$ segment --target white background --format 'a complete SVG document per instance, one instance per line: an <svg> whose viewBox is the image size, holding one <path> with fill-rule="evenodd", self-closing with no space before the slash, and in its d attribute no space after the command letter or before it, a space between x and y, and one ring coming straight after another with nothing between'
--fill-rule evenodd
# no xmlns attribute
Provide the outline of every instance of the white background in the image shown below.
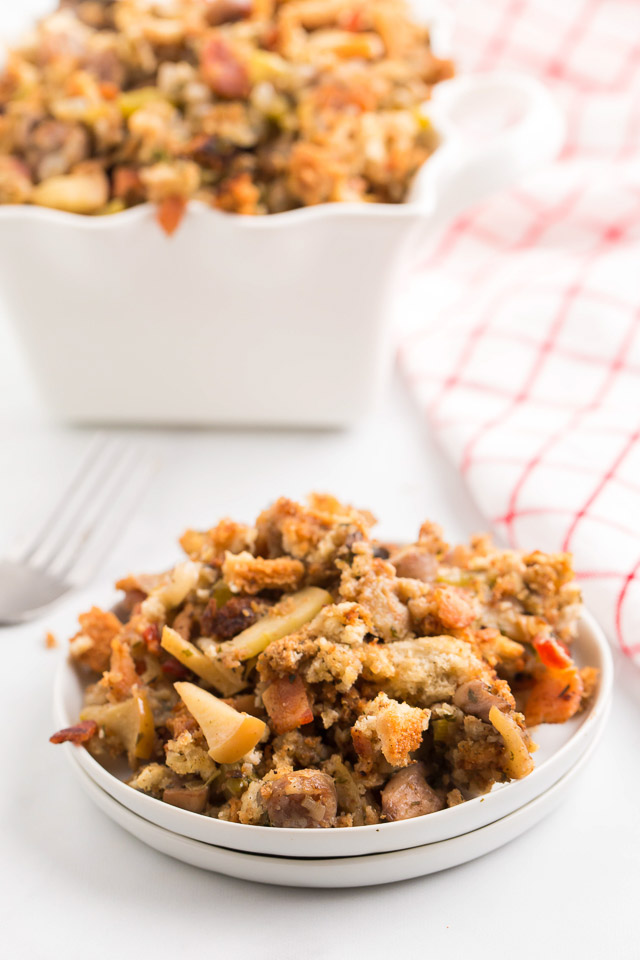
<svg viewBox="0 0 640 960"><path fill-rule="evenodd" d="M334 892L270 888L220 877L177 863L139 844L98 812L77 788L62 753L46 741L52 730L51 681L62 651L44 649L44 622L0 632L2 675L2 767L0 797L0 925L3 956L14 959L152 957L157 960L199 956L230 958L257 956L269 960L312 958L474 957L640 958L638 907L640 900L640 673L619 659L612 717L601 746L560 809L522 838L484 858L437 875L395 885ZM96 580L97 585L134 569L154 570L172 557L175 539L185 526L210 526L222 513L249 520L280 492L295 497L313 489L327 490L371 509L383 519L381 533L400 538L413 534L426 515L441 521L451 539L462 538L484 526L458 477L440 455L400 382L394 382L369 420L349 432L187 431L122 432L144 452L151 449L156 467L148 491ZM37 523L86 446L90 432L51 424L40 406L14 338L10 320L0 309L0 551ZM0 33L46 3L0 0ZM53 304L50 322L60 321Z"/></svg>

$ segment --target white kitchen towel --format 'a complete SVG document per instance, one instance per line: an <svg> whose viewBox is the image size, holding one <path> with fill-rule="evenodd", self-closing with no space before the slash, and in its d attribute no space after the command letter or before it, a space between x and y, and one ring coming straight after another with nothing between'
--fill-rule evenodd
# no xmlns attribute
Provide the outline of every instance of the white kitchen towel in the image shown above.
<svg viewBox="0 0 640 960"><path fill-rule="evenodd" d="M456 0L453 50L461 72L497 68L524 69L548 83L568 115L568 141L558 161L523 184L475 208L434 239L412 279L412 303L420 302L421 321L404 337L400 360L418 401L446 451L462 471L483 514L507 543L524 549L572 550L587 605L624 651L640 663L640 3L631 0L497 0L484 5Z"/></svg>

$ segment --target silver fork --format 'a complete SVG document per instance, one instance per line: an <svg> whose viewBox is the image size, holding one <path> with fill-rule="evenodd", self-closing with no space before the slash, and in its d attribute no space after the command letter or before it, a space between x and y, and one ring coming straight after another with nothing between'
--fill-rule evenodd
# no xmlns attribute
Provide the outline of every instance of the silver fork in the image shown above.
<svg viewBox="0 0 640 960"><path fill-rule="evenodd" d="M150 457L139 455L132 443L106 438L100 434L94 437L63 494L36 534L18 550L0 561L0 626L20 623L35 618L51 604L90 577L113 544L136 503L149 476Z"/></svg>

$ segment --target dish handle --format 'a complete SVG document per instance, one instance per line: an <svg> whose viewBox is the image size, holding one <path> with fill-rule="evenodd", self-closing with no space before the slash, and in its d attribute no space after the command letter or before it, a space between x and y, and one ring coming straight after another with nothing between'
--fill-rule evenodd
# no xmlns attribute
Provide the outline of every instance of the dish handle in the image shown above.
<svg viewBox="0 0 640 960"><path fill-rule="evenodd" d="M525 174L555 157L563 144L565 133L564 117L550 92L538 80L522 74L498 71L489 73L461 76L436 86L432 100L425 105L424 112L442 137L442 145L415 178L410 200L429 214L429 227L438 226L454 217L464 209L495 192L516 182Z"/></svg>

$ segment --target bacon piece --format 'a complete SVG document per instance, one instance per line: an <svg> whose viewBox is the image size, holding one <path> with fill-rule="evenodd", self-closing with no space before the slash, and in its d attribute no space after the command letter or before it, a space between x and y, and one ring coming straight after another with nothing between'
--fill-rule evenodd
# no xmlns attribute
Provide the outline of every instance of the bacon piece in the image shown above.
<svg viewBox="0 0 640 960"><path fill-rule="evenodd" d="M149 652L157 656L160 654L161 647L160 644L160 633L158 625L155 623L151 623L142 631L142 636Z"/></svg>
<svg viewBox="0 0 640 960"><path fill-rule="evenodd" d="M313 715L304 682L299 676L293 674L289 676L278 678L269 685L262 694L262 699L276 734L283 734L313 721Z"/></svg>
<svg viewBox="0 0 640 960"><path fill-rule="evenodd" d="M187 202L185 198L177 196L169 196L160 201L157 211L156 218L161 227L168 236L172 236L176 231L182 220L186 210Z"/></svg>
<svg viewBox="0 0 640 960"><path fill-rule="evenodd" d="M161 669L164 674L174 680L189 680L192 676L192 672L172 656L161 664Z"/></svg>
<svg viewBox="0 0 640 960"><path fill-rule="evenodd" d="M251 88L248 71L244 64L240 62L228 44L220 36L212 36L204 46L201 57L201 70L204 81L217 95L226 99L241 99L248 96Z"/></svg>
<svg viewBox="0 0 640 960"><path fill-rule="evenodd" d="M93 720L87 720L74 725L70 727L59 730L50 737L50 742L56 744L66 742L72 742L74 745L79 746L90 740L98 732L98 724Z"/></svg>

